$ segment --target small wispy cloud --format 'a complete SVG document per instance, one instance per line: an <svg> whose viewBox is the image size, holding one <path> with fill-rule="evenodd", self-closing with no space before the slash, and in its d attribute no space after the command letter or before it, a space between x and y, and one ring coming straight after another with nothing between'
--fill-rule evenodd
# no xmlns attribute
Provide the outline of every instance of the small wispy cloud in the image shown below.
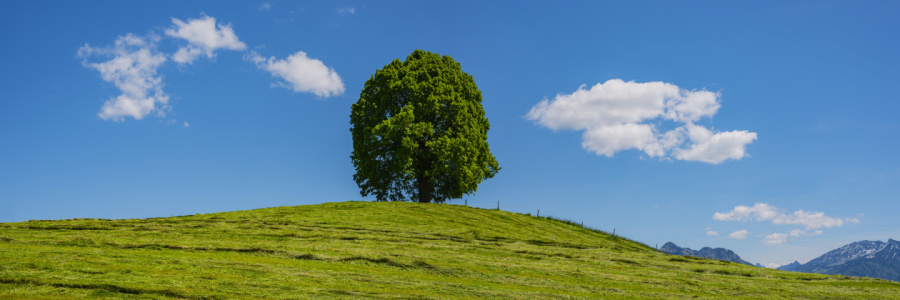
<svg viewBox="0 0 900 300"><path fill-rule="evenodd" d="M860 222L858 218L846 218L844 219L828 216L823 212L799 210L789 214L783 212L779 209L771 205L764 203L756 203L752 206L739 205L727 212L717 212L713 214L713 219L720 221L745 221L770 222L775 225L794 225L804 227L801 229L795 229L787 233L774 233L767 236L763 239L763 243L769 245L776 245L786 242L788 237L796 238L816 236L824 232L816 229L825 228L842 227L845 223L856 224Z"/></svg>
<svg viewBox="0 0 900 300"><path fill-rule="evenodd" d="M744 230L741 230L735 231L729 234L729 237L732 238L740 240L746 238L748 234L748 232L745 228Z"/></svg>
<svg viewBox="0 0 900 300"><path fill-rule="evenodd" d="M789 236L794 237L798 237L805 236L809 237L810 236L814 236L822 234L824 232L821 230L814 230L816 231L797 229L793 229L789 234Z"/></svg>
<svg viewBox="0 0 900 300"><path fill-rule="evenodd" d="M272 5L270 2L264 2L259 8L260 11L271 11Z"/></svg>
<svg viewBox="0 0 900 300"><path fill-rule="evenodd" d="M762 241L764 244L769 245L776 245L781 244L786 242L788 235L789 234L779 233L774 233L765 237Z"/></svg>
<svg viewBox="0 0 900 300"><path fill-rule="evenodd" d="M716 231L714 231L709 227L708 227L705 229L707 237L708 236L717 236L720 234Z"/></svg>
<svg viewBox="0 0 900 300"><path fill-rule="evenodd" d="M754 219L758 221L763 221L772 219L776 217L778 213L776 208L765 203L757 203L750 207L741 205L737 206L729 212L723 213L718 212L714 213L713 218L714 220L723 221L740 221L750 219Z"/></svg>
<svg viewBox="0 0 900 300"><path fill-rule="evenodd" d="M345 7L340 7L336 9L336 10L338 14L347 15L353 15L357 12L356 11L355 7L349 6L343 6Z"/></svg>
<svg viewBox="0 0 900 300"><path fill-rule="evenodd" d="M729 212L722 213L716 212L713 216L713 220L724 221L744 221L748 220L765 221L770 221L776 225L798 225L805 226L807 230L821 228L841 227L845 222L859 223L859 219L853 218L842 219L827 216L822 212L798 210L790 214L781 213L776 207L763 203L757 203L751 207L739 205Z"/></svg>

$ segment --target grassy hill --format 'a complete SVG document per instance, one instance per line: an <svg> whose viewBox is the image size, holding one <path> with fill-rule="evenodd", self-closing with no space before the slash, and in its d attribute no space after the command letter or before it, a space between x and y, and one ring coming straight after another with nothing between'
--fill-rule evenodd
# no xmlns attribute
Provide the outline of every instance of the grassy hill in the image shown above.
<svg viewBox="0 0 900 300"><path fill-rule="evenodd" d="M86 219L0 223L0 296L47 298L98 297L129 298L336 298L359 297L398 298L675 298L679 297L748 298L790 297L811 298L900 298L900 284L892 281L779 271L720 261L663 254L642 244L565 222L515 213L453 205L376 202L345 202L165 218L113 220Z"/></svg>

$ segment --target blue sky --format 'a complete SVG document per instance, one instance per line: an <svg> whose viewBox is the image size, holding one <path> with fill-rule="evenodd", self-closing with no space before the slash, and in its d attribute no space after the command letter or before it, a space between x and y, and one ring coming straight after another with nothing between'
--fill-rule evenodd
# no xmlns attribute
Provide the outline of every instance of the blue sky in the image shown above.
<svg viewBox="0 0 900 300"><path fill-rule="evenodd" d="M467 198L470 205L533 213L571 219L655 246L670 241L685 247L727 247L749 261L772 265L809 260L831 249L854 241L900 239L900 158L900 123L897 85L900 79L900 3L888 1L783 1L746 3L715 1L582 2L466 1L423 3L406 1L340 2L236 1L70 2L5 2L0 13L0 86L0 223L37 219L158 217L362 199L352 177L349 113L366 79L386 64L419 48L453 57L477 82L491 126L488 143L503 169Z"/></svg>

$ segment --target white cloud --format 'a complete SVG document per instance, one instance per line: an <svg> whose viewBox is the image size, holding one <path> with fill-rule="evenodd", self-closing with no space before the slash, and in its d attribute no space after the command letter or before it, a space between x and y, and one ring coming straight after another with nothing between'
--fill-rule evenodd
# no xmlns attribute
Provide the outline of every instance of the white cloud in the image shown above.
<svg viewBox="0 0 900 300"><path fill-rule="evenodd" d="M769 245L777 245L786 242L787 238L788 235L783 233L774 233L765 237L762 241L764 244Z"/></svg>
<svg viewBox="0 0 900 300"><path fill-rule="evenodd" d="M700 161L713 164L716 164L728 159L732 159L739 160L746 156L745 151L745 146L757 139L757 133L746 131L733 131L714 133L703 127L689 124L685 126L689 133L690 139L693 144L687 149L677 149L674 154L677 159L692 161Z"/></svg>
<svg viewBox="0 0 900 300"><path fill-rule="evenodd" d="M720 234L716 231L712 231L710 227L708 227L704 230L706 230L706 235L711 236L717 236Z"/></svg>
<svg viewBox="0 0 900 300"><path fill-rule="evenodd" d="M809 236L814 236L822 234L824 232L821 230L811 231L807 230L795 229L788 234L792 237Z"/></svg>
<svg viewBox="0 0 900 300"><path fill-rule="evenodd" d="M172 57L173 60L181 64L187 63L189 64L202 54L210 58L216 57L214 51L218 49L245 50L247 46L238 39L230 25L216 24L215 18L208 16L204 16L200 19L189 19L187 23L177 18L172 18L174 27L165 31L166 35L186 40L190 45L180 48Z"/></svg>
<svg viewBox="0 0 900 300"><path fill-rule="evenodd" d="M582 147L587 150L592 151L599 155L604 155L611 158L615 152L626 149L637 149L642 150L652 157L659 156L658 146L654 143L656 140L652 126L645 124L626 123L603 127L587 129L583 134L583 138Z"/></svg>
<svg viewBox="0 0 900 300"><path fill-rule="evenodd" d="M172 59L177 62L181 64L187 63L189 64L193 62L197 57L204 52L200 49L189 46L188 47L184 47L177 49L176 53L172 54Z"/></svg>
<svg viewBox="0 0 900 300"><path fill-rule="evenodd" d="M739 205L735 207L731 212L724 213L715 212L713 216L713 220L724 221L738 221L750 219L752 218L758 221L763 221L770 220L776 217L778 213L776 208L765 203L757 203L751 207Z"/></svg>
<svg viewBox="0 0 900 300"><path fill-rule="evenodd" d="M274 57L264 58L253 51L244 58L255 63L258 68L268 71L275 77L281 78L288 83L280 82L272 85L290 88L295 92L311 92L320 97L328 97L342 94L345 90L344 84L339 76L333 69L326 66L318 59L309 58L304 51L299 51L289 56L287 59L280 60Z"/></svg>
<svg viewBox="0 0 900 300"><path fill-rule="evenodd" d="M336 9L337 13L340 14L347 14L351 15L355 14L355 8L350 6L345 6L347 7L341 7Z"/></svg>
<svg viewBox="0 0 900 300"><path fill-rule="evenodd" d="M752 207L740 205L736 206L732 211L722 213L718 212L714 213L713 219L720 221L743 221L754 220L760 222L771 221L772 224L779 225L798 225L803 227L803 229L795 229L787 233L782 233L772 234L766 237L763 242L769 245L777 245L785 242L787 237L808 237L822 234L823 230L814 230L821 228L841 227L845 222L857 224L860 220L853 218L842 219L827 216L822 212L798 210L790 214L785 214L775 207L764 203L756 203Z"/></svg>
<svg viewBox="0 0 900 300"><path fill-rule="evenodd" d="M748 232L745 228L744 230L741 230L735 231L729 234L729 237L740 240L746 238Z"/></svg>
<svg viewBox="0 0 900 300"><path fill-rule="evenodd" d="M798 210L791 214L787 214L781 213L776 207L763 203L757 203L751 207L740 205L735 207L732 211L725 213L716 212L713 216L713 220L726 221L745 221L751 219L758 221L772 221L773 224L780 225L800 225L805 226L807 230L812 229L838 227L843 225L844 221L840 219L827 216L822 212Z"/></svg>
<svg viewBox="0 0 900 300"><path fill-rule="evenodd" d="M805 226L807 230L810 229L838 227L843 226L844 221L838 218L828 217L822 212L810 212L799 210L790 215L780 215L773 220L773 224L797 224Z"/></svg>
<svg viewBox="0 0 900 300"><path fill-rule="evenodd" d="M259 10L264 11L271 11L271 7L272 7L271 3L267 2L264 2L259 8Z"/></svg>
<svg viewBox="0 0 900 300"><path fill-rule="evenodd" d="M167 55L158 51L156 47L159 37L152 35L145 37L140 37L129 33L116 39L114 46L102 48L92 47L86 44L79 49L78 54L84 66L99 71L104 81L113 83L122 93L106 101L98 114L101 119L119 121L129 116L139 121L151 113L164 118L168 105L169 96L163 90L162 76L158 74L158 68L167 61ZM247 47L238 40L230 26L220 24L216 30L215 19L205 15L202 19L190 20L186 23L173 17L174 28L165 31L166 35L183 39L189 42L188 46L181 48L170 57L178 63L190 63L200 55L204 54L208 57L215 57L214 51L221 48L242 50ZM95 55L113 57L106 62L88 62L89 58Z"/></svg>
<svg viewBox="0 0 900 300"><path fill-rule="evenodd" d="M552 100L545 99L532 108L525 117L553 130L567 129L584 131L582 148L611 158L618 151L633 149L642 151L651 157L667 158L671 155L680 160L705 162L717 164L729 159L738 160L746 156L745 147L756 139L756 133L745 131L716 132L693 123L705 117L712 117L720 107L719 93L703 90L684 90L675 85L662 82L637 83L633 81L628 82L618 79L613 79L600 83L586 90L584 84L571 94L559 94ZM666 132L660 132L655 123L664 120L677 122L683 125Z"/></svg>
<svg viewBox="0 0 900 300"><path fill-rule="evenodd" d="M100 48L86 44L79 49L78 54L84 66L99 71L104 81L113 83L122 93L106 101L97 116L105 120L123 121L127 116L139 120L151 114L164 118L170 108L168 104L169 96L163 90L162 76L158 74L158 70L167 60L168 55L158 51L156 45L160 37L153 35L142 37L129 34L117 38L113 46ZM229 25L216 25L215 18L204 16L203 18L184 22L176 18L172 18L173 28L166 30L165 35L186 40L190 45L180 48L170 58L179 63L190 63L202 54L210 58L215 56L214 50L223 49L243 50L247 47L240 42ZM89 59L96 55L111 57L107 62L89 62Z"/></svg>
<svg viewBox="0 0 900 300"><path fill-rule="evenodd" d="M99 71L104 80L113 83L122 93L106 101L97 116L105 120L123 121L127 116L139 120L151 114L164 118L170 108L168 104L169 96L163 90L162 76L158 74L158 70L169 58L180 64L189 64L202 55L213 59L218 49L246 50L247 46L239 40L230 24L218 24L214 17L204 15L200 18L183 21L177 18L171 18L173 25L165 31L165 36L186 41L187 45L178 49L170 55L158 51L156 45L161 37L154 35L143 37L128 34L117 38L114 46L104 47L93 47L85 43L77 52L85 67ZM311 92L323 98L341 94L345 91L344 84L334 69L327 67L319 60L307 57L305 52L299 51L282 60L262 57L253 51L243 57L255 63L258 68L268 71L274 76L285 80L272 85L289 88L297 92ZM95 56L111 57L108 61L98 62L89 61ZM266 10L271 9L271 3L265 2L259 9ZM189 123L183 122L184 127L190 127ZM173 118L169 124L177 123ZM356 12L351 8L350 13Z"/></svg>
<svg viewBox="0 0 900 300"><path fill-rule="evenodd" d="M164 116L168 105L169 96L162 90L163 86L162 77L156 73L158 69L166 60L166 56L156 50L156 43L158 36L140 37L130 34L116 38L114 46L103 48L95 48L86 44L79 49L78 56L82 58L84 66L99 71L104 81L111 82L120 90L121 94L106 101L97 115L102 119L107 120L122 121L126 116L139 120L154 112L159 116ZM94 55L113 56L109 61L95 63L89 63L88 58Z"/></svg>

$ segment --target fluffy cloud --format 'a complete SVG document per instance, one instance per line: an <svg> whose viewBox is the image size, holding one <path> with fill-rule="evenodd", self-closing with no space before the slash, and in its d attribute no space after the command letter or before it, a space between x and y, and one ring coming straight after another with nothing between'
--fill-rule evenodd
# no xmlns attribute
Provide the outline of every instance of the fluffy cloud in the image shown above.
<svg viewBox="0 0 900 300"><path fill-rule="evenodd" d="M823 228L839 227L844 224L844 220L827 216L822 212L798 210L791 214L787 214L781 213L776 207L763 203L757 203L751 207L740 205L735 207L732 211L725 213L716 212L713 216L713 220L726 221L743 221L752 219L758 221L772 221L773 224L780 225L800 225L805 226L807 230L812 229ZM852 219L857 223L860 222L856 219Z"/></svg>
<svg viewBox="0 0 900 300"><path fill-rule="evenodd" d="M729 234L729 237L740 240L746 238L748 232L745 228L744 230L741 230L735 231Z"/></svg>
<svg viewBox="0 0 900 300"><path fill-rule="evenodd" d="M764 244L769 245L777 245L786 242L787 238L788 235L783 233L774 233L765 237L762 241Z"/></svg>
<svg viewBox="0 0 900 300"><path fill-rule="evenodd" d="M200 19L190 19L186 22L176 18L172 18L173 28L166 30L165 33L169 36L186 40L190 45L178 49L176 53L172 56L173 60L181 64L187 63L190 64L200 55L204 55L209 58L213 58L215 55L214 51L218 49L245 50L247 46L238 39L230 25L216 24L215 18L208 16L204 16Z"/></svg>
<svg viewBox="0 0 900 300"><path fill-rule="evenodd" d="M602 127L588 129L584 131L582 146L583 148L608 157L612 157L614 153L623 149L629 149L633 148L645 151L649 156L661 156L661 148L655 143L656 139L652 126L645 124L626 123Z"/></svg>
<svg viewBox="0 0 900 300"><path fill-rule="evenodd" d="M720 234L717 232L710 229L712 228L708 227L704 230L706 230L706 235L711 236L717 236Z"/></svg>
<svg viewBox="0 0 900 300"><path fill-rule="evenodd" d="M254 52L252 52L244 58L255 63L258 68L265 70L271 73L273 77L277 77L282 79L286 82L280 82L273 85L292 89L295 92L311 92L320 97L328 97L342 94L345 90L344 84L338 74L331 68L325 66L323 62L317 59L309 58L304 51L299 51L284 59L277 59L274 57L265 58Z"/></svg>
<svg viewBox="0 0 900 300"><path fill-rule="evenodd" d="M740 205L735 207L732 211L725 213L716 212L713 216L713 220L724 221L738 221L750 219L754 219L758 221L763 221L773 219L779 214L776 208L765 203L757 203L751 207Z"/></svg>
<svg viewBox="0 0 900 300"><path fill-rule="evenodd" d="M101 119L119 121L129 117L139 120L151 114L163 117L169 108L168 104L169 96L163 90L162 76L158 74L158 70L167 60L168 55L158 52L156 45L160 38L154 35L139 37L130 33L117 38L113 46L107 47L93 47L86 44L79 49L78 54L84 66L99 71L103 80L113 83L122 93L106 101L98 114ZM205 16L202 18L185 22L173 17L174 27L164 32L168 36L183 39L190 44L179 49L170 58L179 63L192 63L200 54L211 58L215 56L214 50L221 49L243 50L247 47L240 42L229 25L216 25L215 18ZM92 56L106 56L112 59L102 62L88 62Z"/></svg>
<svg viewBox="0 0 900 300"><path fill-rule="evenodd" d="M790 215L780 215L771 221L775 224L797 224L805 226L807 230L821 228L841 227L844 223L844 221L838 218L828 217L822 212L810 212L799 210Z"/></svg>
<svg viewBox="0 0 900 300"><path fill-rule="evenodd" d="M693 123L705 117L712 117L720 107L719 93L703 90L698 91L682 89L675 85L662 82L637 83L633 81L628 82L618 79L612 79L587 89L583 85L571 94L559 94L552 100L543 100L532 108L525 117L553 130L567 129L584 130L582 148L611 158L618 151L633 149L642 151L651 157L673 157L680 160L695 161L717 164L729 159L738 160L746 156L745 147L757 138L756 133L745 131L716 132ZM666 132L661 132L654 122L663 120L676 122L683 125Z"/></svg>
<svg viewBox="0 0 900 300"><path fill-rule="evenodd" d="M97 115L104 120L123 121L127 116L139 120L151 114L164 118L170 109L168 104L169 96L163 90L162 76L158 74L158 70L169 58L180 64L190 64L202 54L209 58L214 58L218 49L244 50L248 47L239 40L230 25L217 24L215 17L203 16L199 19L188 19L186 22L172 17L173 26L165 31L165 36L186 41L188 45L169 55L158 51L156 45L160 37L152 34L145 37L136 36L130 33L116 39L114 46L104 47L93 47L86 44L79 49L78 54L84 66L99 71L104 81L113 83L122 93L106 101ZM262 57L254 52L244 55L245 59L253 62L259 68L270 72L273 76L281 78L285 81L273 85L290 88L297 92L311 92L321 97L327 97L344 93L344 85L337 73L319 60L307 57L305 52L299 51L283 60ZM95 62L89 61L96 56L110 57L109 61ZM270 9L271 5L267 1L259 9ZM189 127L189 123L183 122L184 127ZM167 124L176 124L174 119Z"/></svg>
<svg viewBox="0 0 900 300"><path fill-rule="evenodd" d="M746 156L745 151L745 146L751 143L757 138L757 134L749 131L732 131L715 133L703 127L689 124L686 126L692 145L686 149L677 149L674 154L677 159L689 161L700 161L713 164L716 164L728 159L733 159L738 160Z"/></svg>
<svg viewBox="0 0 900 300"><path fill-rule="evenodd" d="M820 235L823 231L814 229L825 228L839 227L847 223L859 224L859 220L855 218L851 218L841 219L827 216L822 212L798 210L790 214L786 214L775 207L764 203L757 203L752 206L748 206L738 205L728 212L716 212L713 216L713 220L724 221L745 221L752 220L760 222L770 222L776 225L795 225L802 226L804 229L795 229L787 233L774 233L767 236L762 242L768 245L775 245L783 243L790 237L806 237Z"/></svg>
<svg viewBox="0 0 900 300"><path fill-rule="evenodd" d="M166 56L156 50L156 42L159 37L152 36L143 38L130 34L116 38L114 46L103 48L95 48L86 44L79 49L78 56L82 58L84 66L99 71L104 81L111 82L120 90L121 94L106 101L97 115L102 119L107 120L122 121L126 116L139 120L152 113L163 116L167 107L169 96L162 90L163 86L162 77L157 74L157 70L166 60ZM94 55L113 57L108 61L92 63L87 60Z"/></svg>

